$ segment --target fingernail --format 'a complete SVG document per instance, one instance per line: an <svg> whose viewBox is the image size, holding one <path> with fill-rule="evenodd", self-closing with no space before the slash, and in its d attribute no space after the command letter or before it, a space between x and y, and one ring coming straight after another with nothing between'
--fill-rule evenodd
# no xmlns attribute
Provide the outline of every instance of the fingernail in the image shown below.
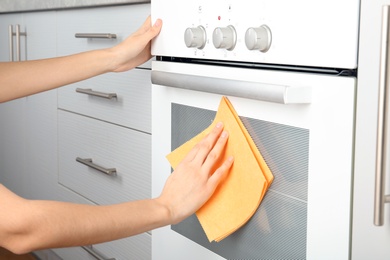
<svg viewBox="0 0 390 260"><path fill-rule="evenodd" d="M154 25L154 26L159 27L160 26L162 22L161 19L157 19Z"/></svg>
<svg viewBox="0 0 390 260"><path fill-rule="evenodd" d="M221 135L221 137L226 138L228 136L228 132L227 131L223 131Z"/></svg>
<svg viewBox="0 0 390 260"><path fill-rule="evenodd" d="M224 125L223 124L222 122L218 122L216 126L216 128L220 128Z"/></svg>

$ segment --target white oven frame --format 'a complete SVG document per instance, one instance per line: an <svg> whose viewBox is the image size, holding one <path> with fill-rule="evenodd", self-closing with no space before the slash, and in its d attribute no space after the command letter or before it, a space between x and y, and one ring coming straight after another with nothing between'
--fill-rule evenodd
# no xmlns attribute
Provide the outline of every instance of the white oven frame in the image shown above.
<svg viewBox="0 0 390 260"><path fill-rule="evenodd" d="M349 259L350 251L351 211L351 196L353 153L354 117L356 78L320 74L232 68L158 61L153 61L151 70L156 71L220 79L222 85L225 80L251 81L255 83L294 86L308 86L311 90L311 96L309 104L283 104L232 96L228 97L239 115L252 118L303 128L310 129L309 160L307 239L307 259ZM207 109L217 110L221 97L225 93L210 93L152 84L152 197L159 196L165 182L170 173L171 168L165 157L171 150L171 110L171 103L175 103ZM225 259L205 248L173 231L168 226L152 231L152 255L154 260L167 259L171 260L180 259L194 260L203 259Z"/></svg>

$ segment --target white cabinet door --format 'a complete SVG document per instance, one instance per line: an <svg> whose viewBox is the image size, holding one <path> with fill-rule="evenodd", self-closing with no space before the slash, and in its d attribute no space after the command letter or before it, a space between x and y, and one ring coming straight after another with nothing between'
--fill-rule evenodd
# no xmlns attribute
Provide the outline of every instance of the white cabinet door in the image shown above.
<svg viewBox="0 0 390 260"><path fill-rule="evenodd" d="M56 90L47 92L7 102L0 105L0 134L0 161L1 169L0 182L23 197L47 199L53 197L46 194L55 187L56 181L56 153L57 146L56 137ZM56 56L55 12L38 12L32 13L5 15L0 15L1 33L0 40L1 44L0 55L0 61L9 61L11 51L15 59L17 50L15 35L12 48L8 45L9 35L9 25L12 25L14 33L19 23L21 32L25 32L26 36L20 36L20 48L21 60L31 60L52 57ZM58 194L53 189L50 194ZM41 196L43 192L48 196Z"/></svg>
<svg viewBox="0 0 390 260"><path fill-rule="evenodd" d="M21 33L25 33L25 25L24 18L23 14L17 13L13 14L0 14L0 41L1 45L0 52L0 61L9 61L13 59L16 60L18 51L20 55L20 60L26 60L26 36L21 34L20 38L20 48L17 48L16 33L16 26L19 25ZM9 33L9 29L10 25L13 33L13 43L14 44L10 45L9 40L10 38Z"/></svg>
<svg viewBox="0 0 390 260"><path fill-rule="evenodd" d="M57 136L57 90L52 90L30 96L26 98L26 154L27 160L26 165L27 169L27 173L30 177L30 197L34 199L57 199ZM27 37L27 59L32 60L55 57L56 55L56 12L36 12L24 14L24 20L26 25Z"/></svg>
<svg viewBox="0 0 390 260"><path fill-rule="evenodd" d="M24 196L28 196L28 186L29 180L25 173L25 152L24 148L25 140L25 127L26 109L25 111L26 102L25 98L18 99L0 104L0 182L13 191L18 194ZM13 30L15 31L14 25L20 24L23 31L23 16L19 14L0 15L0 61L9 61L11 49L9 45L9 25L13 25ZM11 48L15 51L15 45Z"/></svg>
<svg viewBox="0 0 390 260"><path fill-rule="evenodd" d="M357 97L356 138L355 148L354 177L352 247L351 255L353 260L362 260L367 259L384 260L390 259L390 204L385 204L384 226L374 226L374 208L375 174L377 123L378 99L380 60L380 49L382 14L382 5L390 5L390 1L386 0L375 1L363 0L361 3L361 18L359 52L358 86ZM390 173L387 171L385 183L385 194L390 194Z"/></svg>

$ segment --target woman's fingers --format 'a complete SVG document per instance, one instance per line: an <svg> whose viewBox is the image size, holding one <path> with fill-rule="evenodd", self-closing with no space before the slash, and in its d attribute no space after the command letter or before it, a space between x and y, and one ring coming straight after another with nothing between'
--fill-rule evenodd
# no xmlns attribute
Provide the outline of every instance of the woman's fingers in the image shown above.
<svg viewBox="0 0 390 260"><path fill-rule="evenodd" d="M193 158L194 162L198 163L202 165L205 161L208 156L209 156L210 152L214 147L223 130L223 124L222 122L218 122L212 131L198 143L196 149L198 150L195 157Z"/></svg>
<svg viewBox="0 0 390 260"><path fill-rule="evenodd" d="M207 171L211 171L216 163L222 155L225 147L228 140L228 133L227 131L223 131L216 142L211 150L208 154L204 162L203 166Z"/></svg>
<svg viewBox="0 0 390 260"><path fill-rule="evenodd" d="M234 157L233 156L229 156L223 163L210 177L208 181L208 188L212 191L214 191L222 179L224 179L225 176L230 168L231 168L234 161Z"/></svg>
<svg viewBox="0 0 390 260"><path fill-rule="evenodd" d="M185 157L182 162L188 162L195 161L198 163L203 164L210 151L213 147L216 141L223 129L223 123L221 122L215 126L211 133L210 133L203 138L200 142L195 145Z"/></svg>

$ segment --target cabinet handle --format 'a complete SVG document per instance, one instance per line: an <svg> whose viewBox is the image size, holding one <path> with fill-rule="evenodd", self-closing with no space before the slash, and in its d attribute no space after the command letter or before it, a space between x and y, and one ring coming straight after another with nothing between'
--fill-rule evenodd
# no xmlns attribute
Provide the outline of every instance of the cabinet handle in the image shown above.
<svg viewBox="0 0 390 260"><path fill-rule="evenodd" d="M390 29L390 15L389 17L390 10L390 6L384 6L382 16L382 29L381 42L380 65L379 85L378 106L377 138L376 151L376 168L374 206L374 225L378 226L382 226L384 222L384 204L390 202L390 195L385 195L385 175L388 169L388 166L385 159L388 157L387 143L388 139L388 124L387 119L389 111L390 92L389 85L388 69L390 68L390 55L389 51Z"/></svg>
<svg viewBox="0 0 390 260"><path fill-rule="evenodd" d="M77 156L76 161L85 165L101 172L107 175L111 176L115 176L116 174L116 168L105 168L94 163L93 163L91 158L87 158L85 159L78 157Z"/></svg>
<svg viewBox="0 0 390 260"><path fill-rule="evenodd" d="M88 252L91 255L98 260L116 260L115 258L111 258L107 259L106 258L101 256L93 250L92 246L82 246L81 248Z"/></svg>
<svg viewBox="0 0 390 260"><path fill-rule="evenodd" d="M102 39L116 39L117 37L117 35L116 34L106 33L76 33L75 36L75 38L80 38L95 39L93 38Z"/></svg>
<svg viewBox="0 0 390 260"><path fill-rule="evenodd" d="M9 25L9 59L12 63L14 61L13 50L13 26L11 25Z"/></svg>
<svg viewBox="0 0 390 260"><path fill-rule="evenodd" d="M9 59L10 57L10 61L14 61L14 59L13 52L14 54L13 45L13 36L15 35L16 37L16 61L21 61L21 55L20 40L20 36L25 36L28 34L25 32L21 32L20 29L20 25L18 24L16 25L15 26L15 33L13 31L13 26L11 25L9 25L9 38L10 54Z"/></svg>
<svg viewBox="0 0 390 260"><path fill-rule="evenodd" d="M95 96L108 99L116 98L117 96L117 94L115 93L107 93L91 90L93 89L86 89L78 88L77 87L76 92L85 94L93 96Z"/></svg>
<svg viewBox="0 0 390 260"><path fill-rule="evenodd" d="M15 32L16 36L16 61L21 61L21 57L20 40L20 36L21 34L20 29L20 25L18 24L17 23Z"/></svg>

